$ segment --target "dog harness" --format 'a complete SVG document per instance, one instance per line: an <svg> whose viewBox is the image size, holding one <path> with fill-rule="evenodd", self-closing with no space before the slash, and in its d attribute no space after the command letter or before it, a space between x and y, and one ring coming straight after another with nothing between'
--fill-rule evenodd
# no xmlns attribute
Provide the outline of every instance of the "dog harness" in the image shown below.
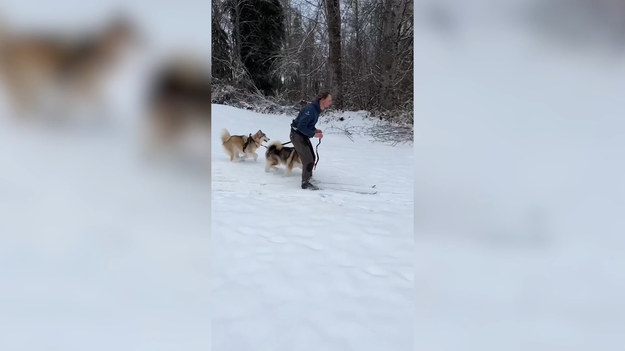
<svg viewBox="0 0 625 351"><path fill-rule="evenodd" d="M245 143L244 144L243 148L243 152L245 152L245 150L250 143L250 142L254 142L255 145L256 143L253 139L251 133L250 133Z"/></svg>

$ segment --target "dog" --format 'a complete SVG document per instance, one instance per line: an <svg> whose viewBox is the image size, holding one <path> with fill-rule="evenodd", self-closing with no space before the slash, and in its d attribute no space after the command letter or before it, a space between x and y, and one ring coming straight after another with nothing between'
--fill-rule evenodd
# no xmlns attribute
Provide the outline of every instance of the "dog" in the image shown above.
<svg viewBox="0 0 625 351"><path fill-rule="evenodd" d="M194 59L190 56L170 58L158 68L153 75L147 101L148 111L148 122L151 132L151 141L156 142L170 144L185 133L191 130L203 132L210 138L211 111L211 74L210 67L202 64L202 59Z"/></svg>
<svg viewBox="0 0 625 351"><path fill-rule="evenodd" d="M303 166L298 154L294 147L287 147L282 145L279 141L274 141L268 148L265 155L266 159L266 165L265 170L267 173L270 169L275 168L279 165L284 165L286 168L286 174L290 175L294 167L303 168Z"/></svg>
<svg viewBox="0 0 625 351"><path fill-rule="evenodd" d="M5 24L0 22L0 73L15 114L21 117L40 111L51 112L45 104L53 96L62 96L63 109L72 102L83 100L94 103L102 108L101 90L104 78L109 69L117 62L124 50L137 39L136 33L129 20L122 15L112 19L109 24L98 33L76 33L72 36L65 36L58 33L14 33L7 30Z"/></svg>
<svg viewBox="0 0 625 351"><path fill-rule="evenodd" d="M224 129L221 136L222 144L231 161L235 159L240 159L239 154L244 153L246 157L248 156L253 157L255 162L259 156L255 151L261 146L262 142L268 142L270 139L259 129L255 134L247 136L243 135L231 135L227 129Z"/></svg>

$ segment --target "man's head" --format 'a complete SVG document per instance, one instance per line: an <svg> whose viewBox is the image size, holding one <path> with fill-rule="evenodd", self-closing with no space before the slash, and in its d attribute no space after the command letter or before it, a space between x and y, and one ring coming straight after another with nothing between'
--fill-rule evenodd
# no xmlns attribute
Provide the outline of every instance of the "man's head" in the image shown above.
<svg viewBox="0 0 625 351"><path fill-rule="evenodd" d="M324 110L331 106L332 102L332 97L329 92L325 91L323 91L317 96L316 100L319 101L320 106L322 111L323 110Z"/></svg>

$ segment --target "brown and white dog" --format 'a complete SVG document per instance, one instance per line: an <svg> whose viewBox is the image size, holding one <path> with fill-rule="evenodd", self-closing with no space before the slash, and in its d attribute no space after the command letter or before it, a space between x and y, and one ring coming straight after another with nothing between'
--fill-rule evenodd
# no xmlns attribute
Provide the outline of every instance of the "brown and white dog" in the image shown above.
<svg viewBox="0 0 625 351"><path fill-rule="evenodd" d="M279 141L276 141L270 145L265 153L266 161L265 171L267 172L273 168L277 168L278 165L284 165L286 168L286 175L290 175L294 167L303 168L302 163L297 152L294 147L287 147L282 145Z"/></svg>
<svg viewBox="0 0 625 351"><path fill-rule="evenodd" d="M76 33L72 36L64 36L59 33L13 33L7 29L5 23L0 23L0 74L15 114L22 116L41 111L51 112L45 105L51 96L63 95L63 108L77 101L85 101L102 104L100 89L108 71L118 60L124 49L136 39L134 29L125 17L120 16L111 20L109 24L99 32L90 34Z"/></svg>
<svg viewBox="0 0 625 351"><path fill-rule="evenodd" d="M243 135L231 135L227 129L224 129L222 133L221 138L224 149L229 156L231 161L242 158L238 155L242 153L246 156L253 157L255 162L258 157L256 150L261 146L262 142L266 142L270 140L260 129L255 133L247 136Z"/></svg>
<svg viewBox="0 0 625 351"><path fill-rule="evenodd" d="M194 58L190 56L170 58L157 69L153 76L148 101L148 121L152 142L163 144L170 144L188 135L191 131L200 132L206 136L206 140L210 140L211 108L211 67L202 63L206 61L210 62L210 58Z"/></svg>

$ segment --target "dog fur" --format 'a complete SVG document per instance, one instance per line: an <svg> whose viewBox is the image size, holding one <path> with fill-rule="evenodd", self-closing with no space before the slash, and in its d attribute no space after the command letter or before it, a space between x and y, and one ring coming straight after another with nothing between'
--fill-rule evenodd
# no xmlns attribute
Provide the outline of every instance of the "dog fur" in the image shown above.
<svg viewBox="0 0 625 351"><path fill-rule="evenodd" d="M197 130L201 128L210 138L211 106L211 85L210 68L202 64L200 59L195 60L188 57L172 57L159 67L153 76L151 84L151 89L148 99L148 121L152 135L152 142L168 144L172 143L183 136L184 132L190 129Z"/></svg>
<svg viewBox="0 0 625 351"><path fill-rule="evenodd" d="M302 164L298 154L294 147L287 147L282 145L279 141L274 141L268 148L265 155L266 157L266 163L265 170L267 173L270 169L275 168L279 165L284 165L286 169L286 174L290 175L294 167L303 168Z"/></svg>
<svg viewBox="0 0 625 351"><path fill-rule="evenodd" d="M77 101L84 100L101 104L101 88L108 69L114 64L121 54L123 49L136 38L134 29L125 17L116 17L99 33L87 34L79 33L74 37L65 37L58 33L35 33L31 34L10 32L4 23L0 23L0 72L14 111L19 116L41 111L45 94L62 91L70 96L67 101Z"/></svg>
<svg viewBox="0 0 625 351"><path fill-rule="evenodd" d="M226 153L230 156L230 161L234 161L234 159L240 159L239 154L244 153L246 157L253 157L255 162L258 157L256 150L261 146L262 142L268 142L270 139L260 130L253 134L248 142L250 136L240 135L231 135L227 129L224 129L221 136L222 144Z"/></svg>

